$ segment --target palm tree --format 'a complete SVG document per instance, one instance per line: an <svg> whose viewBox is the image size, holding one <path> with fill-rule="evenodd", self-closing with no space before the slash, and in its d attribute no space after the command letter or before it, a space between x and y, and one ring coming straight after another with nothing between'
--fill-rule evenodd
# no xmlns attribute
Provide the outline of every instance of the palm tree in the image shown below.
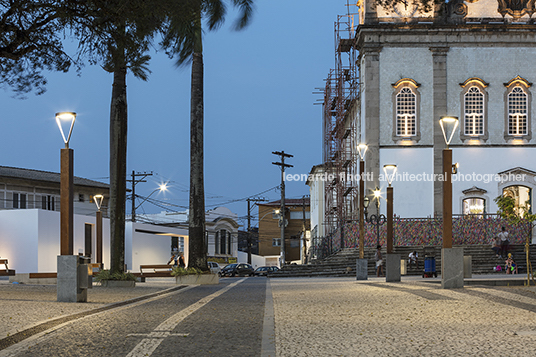
<svg viewBox="0 0 536 357"><path fill-rule="evenodd" d="M208 271L206 255L207 249L205 239L205 205L203 168L204 164L203 137L204 108L203 95L203 48L202 44L203 22L205 20L210 31L215 30L224 22L226 7L223 0L193 0L188 3L188 11L191 17L185 23L184 18L172 16L164 34L163 47L167 49L170 55L178 55L176 64L180 66L192 62L191 77L190 138L191 142L190 153L190 186L189 209L189 253L188 266ZM239 9L240 14L234 28L240 30L246 27L251 17L253 10L253 0L229 0L231 4Z"/></svg>
<svg viewBox="0 0 536 357"><path fill-rule="evenodd" d="M92 1L83 1L80 6L80 15L75 25L75 34L80 40L80 55L87 55L91 63L100 63L104 70L113 74L112 95L110 109L110 196L109 205L111 252L111 265L110 269L112 273L124 271L126 186L127 138L127 104L126 77L129 70L137 78L147 80L149 71L147 64L150 58L147 53L154 35L160 28L165 18L165 10L162 1L134 0L94 0Z"/></svg>

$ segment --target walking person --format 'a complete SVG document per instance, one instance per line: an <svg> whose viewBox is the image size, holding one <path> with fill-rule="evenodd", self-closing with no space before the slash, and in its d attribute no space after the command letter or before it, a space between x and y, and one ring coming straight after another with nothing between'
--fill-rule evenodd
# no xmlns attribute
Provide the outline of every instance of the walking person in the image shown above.
<svg viewBox="0 0 536 357"><path fill-rule="evenodd" d="M492 239L491 244L491 249L495 252L496 258L501 258L500 253L501 255L501 241L498 235L497 235Z"/></svg>
<svg viewBox="0 0 536 357"><path fill-rule="evenodd" d="M177 267L178 262L177 257L177 255L173 253L172 252L171 257L167 263L169 265L173 267Z"/></svg>
<svg viewBox="0 0 536 357"><path fill-rule="evenodd" d="M377 250L375 254L376 268L377 277L382 277L383 275L383 271L382 267L383 261L381 250L381 245L377 245Z"/></svg>
<svg viewBox="0 0 536 357"><path fill-rule="evenodd" d="M498 235L500 239L501 243L501 253L500 258L505 257L507 256L509 248L509 244L508 235L509 235L504 226L502 226L501 231Z"/></svg>

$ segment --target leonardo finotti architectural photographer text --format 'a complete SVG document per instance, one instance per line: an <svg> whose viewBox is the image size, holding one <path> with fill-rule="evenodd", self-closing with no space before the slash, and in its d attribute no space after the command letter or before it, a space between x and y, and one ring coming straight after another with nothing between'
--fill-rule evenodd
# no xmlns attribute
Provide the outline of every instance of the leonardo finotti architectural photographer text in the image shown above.
<svg viewBox="0 0 536 357"><path fill-rule="evenodd" d="M459 173L451 176L453 182L481 182L485 183L496 182L509 182L516 181L518 182L526 180L526 174L491 174L469 173L465 174ZM315 181L330 182L336 179L349 182L360 182L360 174L331 174L323 173L321 174L286 174L283 179L288 182L295 181ZM396 173L392 181L395 182L420 182L445 181L445 174L435 174L423 172L417 174L405 172ZM374 174L369 172L362 174L364 181L374 182ZM383 174L379 174L379 182L387 181L387 177Z"/></svg>

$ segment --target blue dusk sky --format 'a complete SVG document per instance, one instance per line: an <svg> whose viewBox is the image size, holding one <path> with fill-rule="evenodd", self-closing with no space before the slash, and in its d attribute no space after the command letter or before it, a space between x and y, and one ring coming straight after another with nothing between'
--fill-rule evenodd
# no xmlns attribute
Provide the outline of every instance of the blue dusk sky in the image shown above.
<svg viewBox="0 0 536 357"><path fill-rule="evenodd" d="M316 88L323 88L329 71L335 64L334 24L338 15L348 14L347 0L258 0L253 18L249 27L239 33L230 29L235 17L230 8L225 25L216 32L207 32L204 37L205 173L206 209L224 205L243 218L248 214L245 198L264 192L261 196L271 200L279 199L280 169L271 163L280 159L271 152L283 150L295 156L286 162L295 166L286 172L293 174L306 174L322 160L322 122L321 105L313 105L323 97ZM46 74L48 81L47 92L39 97L30 92L26 99L15 99L9 90L1 91L2 129L0 165L56 172L60 170L60 150L64 145L53 115L60 111L73 111L78 114L69 146L74 150L74 175L109 183L109 116L112 76L97 66L85 65L79 77L75 72ZM127 80L128 110L128 152L127 173L149 171L155 174L136 186L136 194L148 195L163 182L169 182L167 193L154 193L152 197L172 205L166 209L181 212L188 207L189 158L190 66L178 67L160 50L151 54L150 68L152 72L147 83L129 76ZM310 193L304 181L286 183L286 198L299 198ZM155 213L165 210L145 202L136 213ZM350 6L350 12L357 12L356 6ZM131 213L128 201L126 213Z"/></svg>

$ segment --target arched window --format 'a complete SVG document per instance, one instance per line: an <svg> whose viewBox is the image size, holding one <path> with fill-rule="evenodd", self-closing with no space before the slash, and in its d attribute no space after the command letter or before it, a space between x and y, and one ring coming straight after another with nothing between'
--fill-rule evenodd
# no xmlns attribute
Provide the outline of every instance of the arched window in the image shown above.
<svg viewBox="0 0 536 357"><path fill-rule="evenodd" d="M395 91L393 95L394 109L393 136L393 140L397 141L404 140L411 140L416 141L420 140L419 119L420 121L419 115L420 95L417 89L420 85L412 79L405 78L393 84Z"/></svg>
<svg viewBox="0 0 536 357"><path fill-rule="evenodd" d="M515 86L509 94L508 97L508 135L518 136L527 135L527 117L528 113L527 106L528 102L527 98L527 94L521 86Z"/></svg>
<svg viewBox="0 0 536 357"><path fill-rule="evenodd" d="M504 135L506 140L520 139L527 140L531 140L531 120L530 116L531 110L531 94L528 88L533 84L518 76L509 82L504 84L507 88L505 101L506 101L505 133Z"/></svg>
<svg viewBox="0 0 536 357"><path fill-rule="evenodd" d="M473 77L460 84L463 89L461 93L462 110L461 117L463 121L461 124L462 125L460 135L461 140L481 140L485 141L488 139L487 120L487 95L486 88L489 84L479 78Z"/></svg>
<svg viewBox="0 0 536 357"><path fill-rule="evenodd" d="M485 213L485 208L486 204L485 199L481 198L467 198L463 200L463 214L466 215L481 215Z"/></svg>
<svg viewBox="0 0 536 357"><path fill-rule="evenodd" d="M410 87L406 87L401 90L397 95L396 105L397 111L396 115L397 119L396 124L396 130L397 136L407 137L416 136L416 96Z"/></svg>

